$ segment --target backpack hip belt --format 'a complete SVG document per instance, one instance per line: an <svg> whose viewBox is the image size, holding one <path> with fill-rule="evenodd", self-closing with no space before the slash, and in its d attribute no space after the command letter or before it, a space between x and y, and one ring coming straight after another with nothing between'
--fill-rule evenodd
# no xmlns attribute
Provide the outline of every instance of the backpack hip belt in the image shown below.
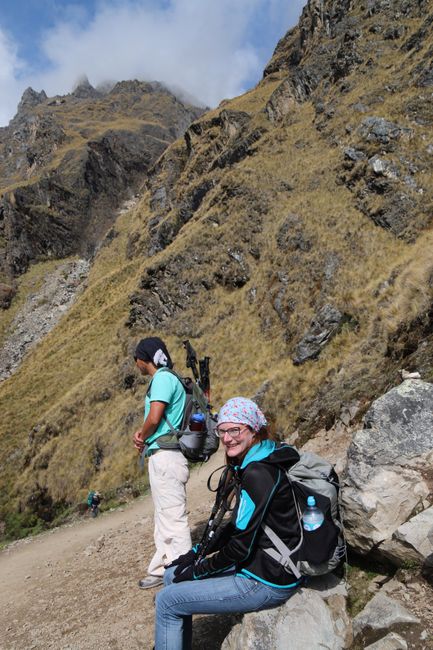
<svg viewBox="0 0 433 650"><path fill-rule="evenodd" d="M168 434L164 434L157 438L157 442L158 446L161 450L173 450L180 451L180 446L177 435L172 433Z"/></svg>

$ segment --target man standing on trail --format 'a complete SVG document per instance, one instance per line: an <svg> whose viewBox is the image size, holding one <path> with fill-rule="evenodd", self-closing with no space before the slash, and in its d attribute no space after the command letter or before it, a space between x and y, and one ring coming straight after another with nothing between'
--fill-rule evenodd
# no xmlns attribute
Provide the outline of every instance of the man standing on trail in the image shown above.
<svg viewBox="0 0 433 650"><path fill-rule="evenodd" d="M189 477L188 462L179 449L160 448L177 442L167 421L177 430L182 422L186 398L185 391L180 381L170 370L173 366L169 353L163 341L157 337L150 337L141 340L137 346L134 357L137 367L142 375L150 375L150 384L145 398L144 419L143 426L133 436L135 448L149 458L148 465L149 479L154 508L154 538L156 551L149 565L147 577L139 581L139 587L145 589L156 587L163 583L164 566L191 549L191 537L187 519L186 506L186 484Z"/></svg>

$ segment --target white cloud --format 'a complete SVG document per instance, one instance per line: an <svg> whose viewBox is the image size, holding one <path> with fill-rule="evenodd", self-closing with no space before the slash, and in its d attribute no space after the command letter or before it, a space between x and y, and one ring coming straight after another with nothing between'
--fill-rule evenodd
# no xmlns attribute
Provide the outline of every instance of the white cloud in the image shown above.
<svg viewBox="0 0 433 650"><path fill-rule="evenodd" d="M4 31L0 29L0 121L0 125L6 124L15 112L17 104L22 93L22 85L16 80L22 65L17 55L16 48L13 42Z"/></svg>
<svg viewBox="0 0 433 650"><path fill-rule="evenodd" d="M278 37L296 21L305 0L173 0L101 0L92 21L84 22L82 13L69 13L66 20L43 34L41 48L50 64L48 71L21 77L25 83L20 84L20 88L30 85L38 91L44 89L49 96L70 92L77 80L86 74L93 86L107 81L128 79L157 80L175 88L181 88L205 105L216 106L223 98L238 95L246 90L246 84L259 79L265 63L260 57L265 43L274 38L271 49L275 46ZM255 25L258 16L266 16L267 20ZM257 35L263 27L263 42L258 42ZM13 60L10 74L14 74ZM256 39L250 36L254 31Z"/></svg>
<svg viewBox="0 0 433 650"><path fill-rule="evenodd" d="M254 73L258 65L257 57L251 45L242 41L252 12L260 0L220 0L210 3L199 0L178 0L165 10L157 10L131 3L121 6L104 6L84 31L71 24L60 25L46 36L44 47L45 54L55 66L54 70L40 79L50 94L62 88L66 92L77 78L85 73L94 85L107 80L136 78L161 81L179 86L206 104L215 105L224 96L231 96L243 90L242 82Z"/></svg>

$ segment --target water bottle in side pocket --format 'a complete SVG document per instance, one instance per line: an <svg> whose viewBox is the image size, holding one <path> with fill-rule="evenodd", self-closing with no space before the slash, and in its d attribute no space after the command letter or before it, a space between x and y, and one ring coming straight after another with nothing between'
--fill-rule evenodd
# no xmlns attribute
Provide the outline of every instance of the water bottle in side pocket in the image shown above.
<svg viewBox="0 0 433 650"><path fill-rule="evenodd" d="M303 513L302 517L302 521L304 530L311 532L319 528L322 524L324 520L324 515L322 511L316 506L316 501L314 496L308 496L307 501L307 506Z"/></svg>

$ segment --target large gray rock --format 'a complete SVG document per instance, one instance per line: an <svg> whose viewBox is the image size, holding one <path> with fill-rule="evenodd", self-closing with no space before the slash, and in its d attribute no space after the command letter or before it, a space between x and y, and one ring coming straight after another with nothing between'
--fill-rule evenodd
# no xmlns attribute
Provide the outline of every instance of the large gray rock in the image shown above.
<svg viewBox="0 0 433 650"><path fill-rule="evenodd" d="M390 539L400 526L431 505L430 465L433 459L433 385L419 380L406 380L373 403L365 418L364 429L355 433L348 455L345 485L342 496L347 538L350 545L359 552L366 553L373 549L380 554L381 544ZM405 557L395 562L414 558L411 551L404 555L402 543L399 547ZM427 535L429 526L427 521L423 529ZM387 545L387 557L391 557L391 549Z"/></svg>
<svg viewBox="0 0 433 650"><path fill-rule="evenodd" d="M422 564L430 562L429 557L433 555L433 536L429 533L433 531L433 507L430 507L400 526L393 534L392 538L384 542L381 547L381 552L392 561L396 564L402 564L409 559Z"/></svg>
<svg viewBox="0 0 433 650"><path fill-rule="evenodd" d="M305 650L305 648L320 648L324 650L341 650L350 646L352 636L350 623L345 607L345 589L343 584L337 582L333 576L312 581L313 588L303 589L298 592L281 607L269 610L246 614L241 623L235 626L221 646L221 650L262 650L267 647L276 650ZM328 580L334 580L333 586Z"/></svg>
<svg viewBox="0 0 433 650"><path fill-rule="evenodd" d="M385 631L393 631L397 628L416 625L420 624L419 619L406 609L397 601L381 593L379 593L372 598L366 606L353 620L353 631L355 638L359 637L373 640L377 633Z"/></svg>

